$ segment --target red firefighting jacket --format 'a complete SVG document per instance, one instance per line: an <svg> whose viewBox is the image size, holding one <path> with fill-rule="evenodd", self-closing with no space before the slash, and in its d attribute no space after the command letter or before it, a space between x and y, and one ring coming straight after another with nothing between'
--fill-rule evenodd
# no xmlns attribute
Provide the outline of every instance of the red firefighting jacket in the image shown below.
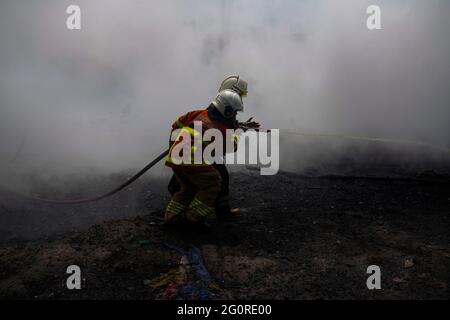
<svg viewBox="0 0 450 320"><path fill-rule="evenodd" d="M202 149L198 150L194 144L194 140L197 136L201 138L200 134L204 134L207 129L218 129L222 135L224 143L223 149L224 155L226 148L226 141L227 137L226 132L227 129L233 129L223 122L210 117L208 110L196 110L187 113L176 120L172 125L171 135L172 139L169 143L170 151L166 159L165 165L169 167L184 170L200 170L202 171L213 170L212 163L206 163L202 156L202 160L201 163L194 163L194 155L196 151L200 151L203 156L203 150L209 142L201 141ZM179 144L189 145L189 149L191 153L190 160L188 163L184 162L180 163L180 155L176 152L172 152L177 145L177 151L184 146ZM194 129L194 121L201 122L201 133ZM236 151L237 143L237 136L233 135L231 138L234 146L234 151ZM175 140L173 137L178 131L178 134Z"/></svg>

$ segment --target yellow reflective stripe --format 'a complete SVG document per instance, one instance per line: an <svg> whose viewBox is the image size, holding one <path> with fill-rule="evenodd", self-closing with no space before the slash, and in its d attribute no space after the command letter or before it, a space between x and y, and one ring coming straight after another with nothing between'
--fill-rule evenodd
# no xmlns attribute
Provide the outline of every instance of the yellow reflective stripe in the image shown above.
<svg viewBox="0 0 450 320"><path fill-rule="evenodd" d="M175 123L179 128L183 128L184 126L184 125L178 118L175 122Z"/></svg>
<svg viewBox="0 0 450 320"><path fill-rule="evenodd" d="M172 200L171 200L168 205L167 207L167 211L178 214L184 211L185 211L186 207L185 205L178 203Z"/></svg>
<svg viewBox="0 0 450 320"><path fill-rule="evenodd" d="M169 208L177 210L183 210L187 207L186 206L176 202L172 200L172 201L169 202L168 208Z"/></svg>
<svg viewBox="0 0 450 320"><path fill-rule="evenodd" d="M190 208L194 210L203 216L207 216L213 214L215 209L207 206L196 198L194 198L194 199L191 203Z"/></svg>
<svg viewBox="0 0 450 320"><path fill-rule="evenodd" d="M175 141L179 141L179 139L182 135L182 132L186 132L191 135L190 136L194 137L194 139L200 135L200 132L199 132L193 128L186 126L178 119L174 123L181 129ZM170 163L174 163L172 157L171 158L172 151L175 145L175 143L173 143L169 150L169 152L166 158L166 161ZM194 145L192 145L191 150L191 162L193 162L195 158L194 156L196 151L197 151L197 147ZM202 164L200 164L188 163L188 165L199 166L208 166L212 164L212 163L205 161L204 160ZM202 144L206 146L208 142L202 140ZM186 164L187 163L182 163L182 164Z"/></svg>
<svg viewBox="0 0 450 320"><path fill-rule="evenodd" d="M184 131L188 133L192 136L195 137L201 134L199 133L201 132L199 132L192 128L187 126L185 126L181 128L181 131ZM180 133L181 135L181 132Z"/></svg>
<svg viewBox="0 0 450 320"><path fill-rule="evenodd" d="M199 198L194 198L192 202L192 204L197 205L203 205L203 203L199 200L197 199Z"/></svg>
<svg viewBox="0 0 450 320"><path fill-rule="evenodd" d="M186 128L192 129L194 131L192 128L186 127L182 127L178 135L175 140L175 141L172 145L169 150L169 152L166 158L166 161L170 163L174 163L171 156L173 148L174 148L176 144L175 142L179 140L182 135L183 130L185 132L186 132L192 136L192 133L187 129ZM181 121L177 120L176 122L178 126L179 125L178 122L181 124L182 124Z"/></svg>
<svg viewBox="0 0 450 320"><path fill-rule="evenodd" d="M187 206L180 203L176 202L172 200L169 204L170 208L171 207L182 209L185 209L186 207Z"/></svg>
<svg viewBox="0 0 450 320"><path fill-rule="evenodd" d="M201 216L205 217L211 214L209 213L208 212L203 210L197 206L197 207L194 208L195 212L196 212Z"/></svg>

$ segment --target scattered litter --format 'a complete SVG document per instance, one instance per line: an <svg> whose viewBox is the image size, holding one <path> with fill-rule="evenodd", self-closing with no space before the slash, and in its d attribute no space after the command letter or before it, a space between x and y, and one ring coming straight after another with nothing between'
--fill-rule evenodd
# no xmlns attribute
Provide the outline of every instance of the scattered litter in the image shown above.
<svg viewBox="0 0 450 320"><path fill-rule="evenodd" d="M148 281L144 281L144 284L149 286L153 288L162 288L174 283L178 285L183 283L185 281L185 277L182 275L178 269L171 269L171 270L161 275L155 279Z"/></svg>
<svg viewBox="0 0 450 320"><path fill-rule="evenodd" d="M196 274L197 281L196 281L198 293L198 298L202 300L210 298L209 286L211 281L210 275L204 264L203 258L199 249L193 246L192 245L191 252L191 261L193 264Z"/></svg>
<svg viewBox="0 0 450 320"><path fill-rule="evenodd" d="M187 280L187 278L190 273L191 269L189 262L189 261L186 255L183 255L180 261L179 271Z"/></svg>
<svg viewBox="0 0 450 320"><path fill-rule="evenodd" d="M401 283L405 282L402 278L396 277L391 280L395 283Z"/></svg>
<svg viewBox="0 0 450 320"><path fill-rule="evenodd" d="M210 275L204 264L203 258L199 249L192 245L190 249L187 253L184 249L184 253L181 257L179 267L175 269L172 269L152 280L144 280L144 285L163 290L158 296L158 299L171 300L192 300L197 299L202 300L206 300L210 299L214 296L211 292L211 288L217 288L217 285L212 285L212 283ZM177 248L175 249L182 250Z"/></svg>
<svg viewBox="0 0 450 320"><path fill-rule="evenodd" d="M143 281L143 284L147 286L151 286L149 285L153 282L151 280L147 279Z"/></svg>
<svg viewBox="0 0 450 320"><path fill-rule="evenodd" d="M413 258L406 258L404 262L404 268L409 269L407 268L411 268L415 265L414 260Z"/></svg>
<svg viewBox="0 0 450 320"><path fill-rule="evenodd" d="M141 240L143 241L139 241L138 244L142 246L155 244L156 243L151 240Z"/></svg>

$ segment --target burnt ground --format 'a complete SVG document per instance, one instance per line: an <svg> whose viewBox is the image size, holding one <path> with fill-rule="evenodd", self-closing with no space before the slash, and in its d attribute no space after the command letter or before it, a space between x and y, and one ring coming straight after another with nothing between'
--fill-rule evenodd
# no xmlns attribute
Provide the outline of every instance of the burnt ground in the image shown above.
<svg viewBox="0 0 450 320"><path fill-rule="evenodd" d="M450 271L450 186L447 181L430 181L402 179L362 179L354 177L330 177L313 178L282 172L275 176L260 176L256 171L233 173L231 180L233 204L242 208L239 218L223 222L212 219L212 231L208 233L190 230L165 230L161 225L163 205L168 198L164 190L167 180L158 180L158 194L154 189L155 181L143 180L132 190L128 190L111 200L70 208L27 202L5 191L1 191L2 215L0 258L0 297L10 299L178 299L189 298L218 299L448 299ZM82 289L70 291L66 287L66 267L77 264L82 270ZM368 265L378 265L381 269L381 290L367 290L366 285ZM124 177L116 177L112 184Z"/></svg>

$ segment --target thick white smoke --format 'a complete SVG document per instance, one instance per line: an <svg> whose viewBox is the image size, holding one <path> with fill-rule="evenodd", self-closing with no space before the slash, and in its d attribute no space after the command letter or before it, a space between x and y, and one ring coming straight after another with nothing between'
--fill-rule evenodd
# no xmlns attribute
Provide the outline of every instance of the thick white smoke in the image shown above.
<svg viewBox="0 0 450 320"><path fill-rule="evenodd" d="M450 54L450 22L446 17L450 3L442 1L376 1L382 11L382 30L370 31L366 28L366 9L373 1L350 0L342 1L233 1L229 0L215 1L196 0L174 1L113 0L39 1L12 0L0 2L0 148L3 174L38 172L42 175L99 171L110 172L139 168L166 147L170 125L176 117L192 109L205 108L213 97L222 78L231 73L239 73L249 81L249 95L245 101L246 111L242 119L254 116L266 126L283 130L301 129L310 132L325 132L419 140L440 145L450 146L449 106ZM339 154L338 148L316 147L310 143L298 153L291 144L281 146L282 156L309 162ZM82 31L66 30L66 8L71 4L80 5L82 12Z"/></svg>

